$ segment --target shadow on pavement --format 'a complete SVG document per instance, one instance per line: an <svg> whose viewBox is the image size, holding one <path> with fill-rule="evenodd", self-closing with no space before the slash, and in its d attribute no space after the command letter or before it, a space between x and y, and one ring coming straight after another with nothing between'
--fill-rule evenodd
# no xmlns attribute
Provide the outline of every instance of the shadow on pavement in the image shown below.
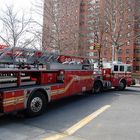
<svg viewBox="0 0 140 140"><path fill-rule="evenodd" d="M30 126L36 127L47 130L51 130L56 131L58 132L63 131L82 119L90 114L94 112L100 108L106 105L110 105L122 95L140 95L140 92L136 90L127 89L124 91L112 91L112 90L102 93L94 95L86 94L88 95L80 95L74 96L56 101L49 104L48 104L46 112L40 116L32 118L28 118L21 116L23 117L13 114L5 115L0 117L0 126L3 127L10 125L17 124L23 124L27 126L29 125Z"/></svg>
<svg viewBox="0 0 140 140"><path fill-rule="evenodd" d="M67 98L62 99L48 104L46 112L40 116L32 118L28 118L21 116L19 117L18 115L12 114L5 115L0 117L0 125L1 127L7 125L9 125L15 123L28 124L39 127L43 127L43 129L49 129L49 131L52 127L52 126L56 128L57 129L63 129L68 127L72 125L88 115L92 113L100 108L105 105L111 104L112 102L118 98L118 95L114 94L116 92L115 90L113 94L111 90L107 92L94 95L86 94L88 95L80 95L74 96Z"/></svg>

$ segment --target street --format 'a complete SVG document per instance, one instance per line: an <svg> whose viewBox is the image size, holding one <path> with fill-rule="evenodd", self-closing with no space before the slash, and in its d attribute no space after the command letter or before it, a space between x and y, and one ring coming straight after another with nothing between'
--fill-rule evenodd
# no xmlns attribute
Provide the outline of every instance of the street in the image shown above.
<svg viewBox="0 0 140 140"><path fill-rule="evenodd" d="M139 140L140 138L140 88L136 87L130 87L123 91L115 91L111 90L106 92L94 95L80 95L60 100L49 104L45 113L39 117L31 118L27 118L21 117L14 115L5 115L0 117L0 140L62 140L60 139L67 140Z"/></svg>

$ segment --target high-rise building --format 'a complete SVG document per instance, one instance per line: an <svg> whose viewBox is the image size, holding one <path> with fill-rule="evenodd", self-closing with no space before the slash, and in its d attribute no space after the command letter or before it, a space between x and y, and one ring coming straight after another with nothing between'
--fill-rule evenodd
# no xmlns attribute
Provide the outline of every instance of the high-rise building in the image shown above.
<svg viewBox="0 0 140 140"><path fill-rule="evenodd" d="M95 41L95 29L96 31L98 27L97 23L98 25L98 18L97 16L100 10L99 1L100 0L81 0L80 9L80 39L79 44L82 51L81 50L82 55L87 56L92 56L90 57L94 58L94 54L97 55L97 52L91 51L93 50L92 48L93 44Z"/></svg>
<svg viewBox="0 0 140 140"><path fill-rule="evenodd" d="M134 50L133 67L134 73L135 78L139 79L139 80L138 80L140 84L140 4L140 0L135 0L133 1L134 5L134 10L133 8L134 12L134 29L133 27L134 34L134 38L133 42Z"/></svg>
<svg viewBox="0 0 140 140"><path fill-rule="evenodd" d="M90 53L87 51L94 41L93 40L93 27L94 29L93 22L94 22L96 17L93 13L96 13L98 8L99 8L98 3L99 0L70 0L72 1L64 0L45 0L44 3L44 18L43 39L43 48L46 48L52 51L54 48L54 50L58 50L62 53L75 54L86 56Z"/></svg>
<svg viewBox="0 0 140 140"><path fill-rule="evenodd" d="M49 50L56 50L60 52L60 53L71 54L77 54L77 52L79 45L79 10L80 0L44 0L44 19L43 38L43 48L47 48Z"/></svg>

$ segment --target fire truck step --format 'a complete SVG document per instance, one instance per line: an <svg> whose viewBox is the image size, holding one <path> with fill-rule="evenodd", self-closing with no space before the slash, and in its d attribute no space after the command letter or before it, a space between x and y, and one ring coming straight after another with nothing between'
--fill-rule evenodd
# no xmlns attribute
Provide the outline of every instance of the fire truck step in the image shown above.
<svg viewBox="0 0 140 140"><path fill-rule="evenodd" d="M30 76L26 76L28 77L21 77L21 80L30 80Z"/></svg>
<svg viewBox="0 0 140 140"><path fill-rule="evenodd" d="M30 85L35 85L36 83L36 81L29 81L27 82L21 82L21 86Z"/></svg>
<svg viewBox="0 0 140 140"><path fill-rule="evenodd" d="M13 87L17 86L17 82L13 82L11 83L0 83L0 88L6 88ZM30 85L35 85L36 83L36 81L27 81L25 82L21 82L20 86L21 84L21 86Z"/></svg>
<svg viewBox="0 0 140 140"><path fill-rule="evenodd" d="M8 83L4 84L0 84L0 88L2 88L13 87L17 86L17 83Z"/></svg>

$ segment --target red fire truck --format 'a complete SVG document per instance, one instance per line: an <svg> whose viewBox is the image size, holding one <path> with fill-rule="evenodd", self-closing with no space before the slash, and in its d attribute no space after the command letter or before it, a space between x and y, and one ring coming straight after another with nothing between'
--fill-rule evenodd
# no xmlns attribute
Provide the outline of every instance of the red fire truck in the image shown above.
<svg viewBox="0 0 140 140"><path fill-rule="evenodd" d="M85 92L90 91L91 94L100 92L114 87L120 90L124 90L126 86L130 86L132 81L131 74L131 66L127 64L117 63L113 63L109 66L101 69L96 70L90 61L90 60L79 57L74 57L54 54L32 50L33 49L27 49L16 48L12 49L7 49L0 54L0 113L8 113L16 111L16 112L24 110L29 116L36 116L42 114L45 110L46 107L49 102L56 100L73 95Z"/></svg>

